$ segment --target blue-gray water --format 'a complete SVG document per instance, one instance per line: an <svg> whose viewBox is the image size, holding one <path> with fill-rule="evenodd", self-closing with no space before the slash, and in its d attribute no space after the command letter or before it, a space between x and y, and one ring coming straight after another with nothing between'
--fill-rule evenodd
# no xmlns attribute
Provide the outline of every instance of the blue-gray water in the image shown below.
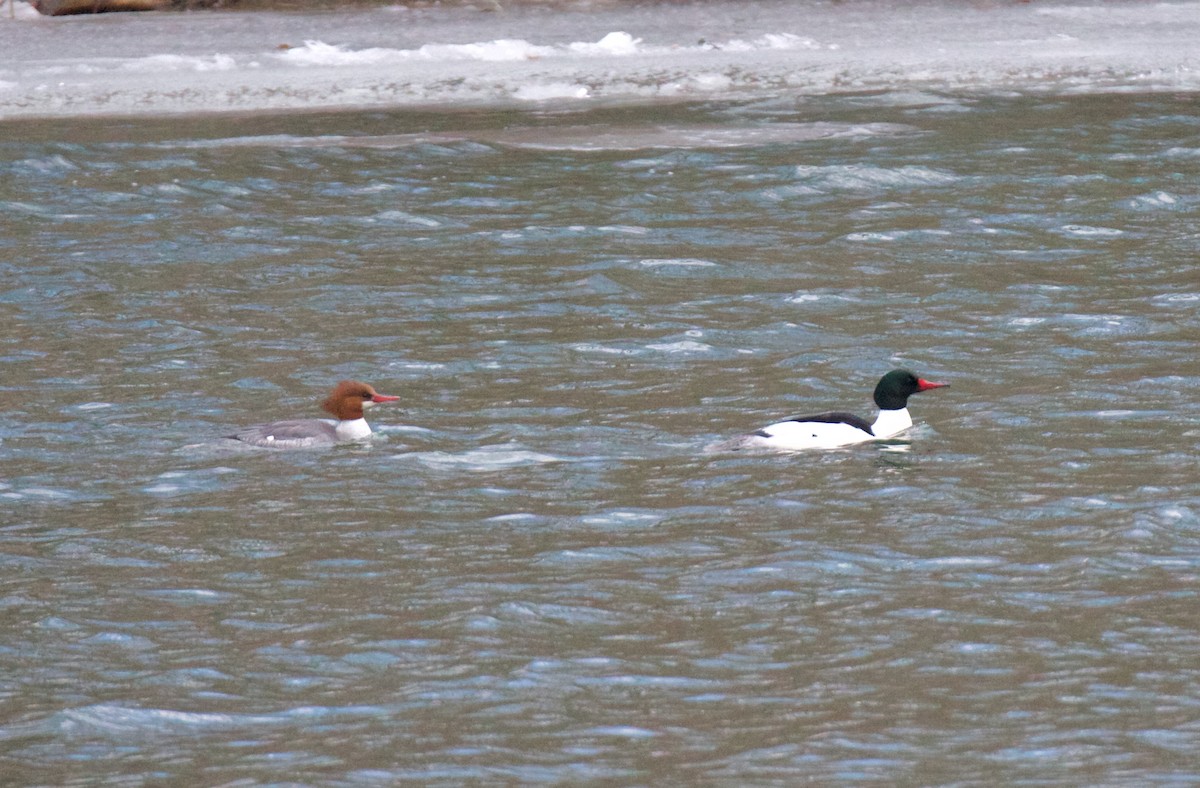
<svg viewBox="0 0 1200 788"><path fill-rule="evenodd" d="M0 426L1 767L7 782L33 784L420 784L602 782L606 784L1185 784L1200 778L1197 586L1200 581L1200 361L1200 136L1193 94L1059 97L902 93L521 112L506 110L10 123L0 146L0 349L5 417ZM705 445L797 412L841 408L870 415L873 382L895 365L953 385L911 400L917 428L904 444L801 455L706 454ZM310 414L335 380L360 377L404 401L372 411L373 444L302 452L227 451L218 437L245 423Z"/></svg>

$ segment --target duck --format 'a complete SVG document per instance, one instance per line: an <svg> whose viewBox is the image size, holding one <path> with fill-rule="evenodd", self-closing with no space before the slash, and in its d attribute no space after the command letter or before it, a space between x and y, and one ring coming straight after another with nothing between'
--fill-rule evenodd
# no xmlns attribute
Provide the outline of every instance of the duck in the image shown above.
<svg viewBox="0 0 1200 788"><path fill-rule="evenodd" d="M792 418L767 425L751 433L720 444L715 448L724 450L757 449L792 451L832 449L896 437L914 425L907 408L909 397L914 394L945 387L950 384L926 380L906 369L895 369L882 376L874 389L873 398L879 410L874 421L843 411L832 411Z"/></svg>
<svg viewBox="0 0 1200 788"><path fill-rule="evenodd" d="M352 380L343 380L337 384L321 405L335 419L289 419L242 428L224 437L257 447L276 449L308 448L345 442L367 440L373 433L365 418L365 410L379 404L397 401L401 397L380 394L369 384Z"/></svg>

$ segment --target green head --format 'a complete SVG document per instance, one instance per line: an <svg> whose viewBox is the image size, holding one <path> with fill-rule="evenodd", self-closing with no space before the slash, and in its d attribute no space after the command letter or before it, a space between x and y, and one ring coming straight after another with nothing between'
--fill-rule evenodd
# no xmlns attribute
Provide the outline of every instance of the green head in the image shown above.
<svg viewBox="0 0 1200 788"><path fill-rule="evenodd" d="M908 370L898 369L887 373L879 381L874 391L874 401L881 410L896 410L906 408L909 395L937 388L944 387L949 384L931 382L920 378Z"/></svg>

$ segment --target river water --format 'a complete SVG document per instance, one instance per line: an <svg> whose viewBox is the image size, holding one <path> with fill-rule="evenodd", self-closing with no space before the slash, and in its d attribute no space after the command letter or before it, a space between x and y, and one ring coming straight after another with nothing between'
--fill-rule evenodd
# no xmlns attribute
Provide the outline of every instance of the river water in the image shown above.
<svg viewBox="0 0 1200 788"><path fill-rule="evenodd" d="M1200 777L1200 631L1195 610L1200 579L1200 275L1200 115L1193 90L1012 86L1003 80L834 92L763 85L732 94L581 101L564 88L531 103L463 101L321 113L151 111L127 118L49 109L0 122L0 349L6 417L0 424L1 769L10 784L1018 784L1190 784ZM952 385L910 401L916 427L902 442L804 454L711 453L706 446L797 412L840 408L873 415L870 391L880 374L899 365ZM319 413L317 403L339 378L360 378L403 400L371 411L375 441L321 451L233 450L219 438L242 424ZM263 14L255 24L310 24L313 17ZM429 17L449 42L458 11ZM667 7L662 13L713 14L712 6Z"/></svg>

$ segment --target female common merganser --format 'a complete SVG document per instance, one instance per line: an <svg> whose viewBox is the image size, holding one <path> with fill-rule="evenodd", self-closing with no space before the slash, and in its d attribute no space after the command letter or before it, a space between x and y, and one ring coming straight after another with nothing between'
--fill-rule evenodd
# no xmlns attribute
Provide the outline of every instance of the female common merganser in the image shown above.
<svg viewBox="0 0 1200 788"><path fill-rule="evenodd" d="M718 449L762 448L789 451L812 449L828 449L892 437L911 427L913 423L907 409L909 395L949 385L923 380L907 370L900 369L889 372L880 379L874 391L874 400L880 410L873 424L858 416L844 412L830 412L794 418L769 425L755 432L720 445Z"/></svg>
<svg viewBox="0 0 1200 788"><path fill-rule="evenodd" d="M372 432L364 417L364 410L380 403L396 401L400 397L379 394L367 383L346 380L339 383L322 405L323 409L336 417L336 421L327 419L309 419L287 420L245 428L226 436L255 446L273 448L303 448L340 442L362 440L370 436Z"/></svg>

